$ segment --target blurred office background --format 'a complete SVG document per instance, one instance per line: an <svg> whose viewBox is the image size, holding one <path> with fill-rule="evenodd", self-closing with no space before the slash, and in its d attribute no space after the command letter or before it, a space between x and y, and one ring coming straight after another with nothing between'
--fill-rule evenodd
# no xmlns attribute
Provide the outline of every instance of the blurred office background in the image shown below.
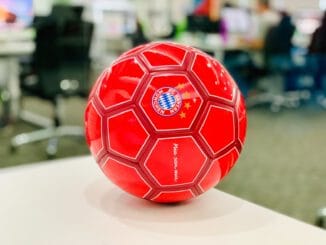
<svg viewBox="0 0 326 245"><path fill-rule="evenodd" d="M304 0L300 1L280 0L150 0L0 0L0 167L30 164L49 159L89 154L83 135L83 115L89 90L98 75L119 55L136 45L157 40L169 40L197 47L223 62L237 82L246 99L248 114L247 142L235 169L216 187L222 190L312 224L316 223L317 212L326 204L326 98L326 19L325 14L326 0Z"/></svg>

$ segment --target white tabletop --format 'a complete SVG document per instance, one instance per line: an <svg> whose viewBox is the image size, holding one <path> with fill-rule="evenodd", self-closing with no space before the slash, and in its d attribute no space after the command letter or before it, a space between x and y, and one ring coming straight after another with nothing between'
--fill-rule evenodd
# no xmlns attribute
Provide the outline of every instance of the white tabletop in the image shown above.
<svg viewBox="0 0 326 245"><path fill-rule="evenodd" d="M12 245L25 244L42 245L53 244L57 245L86 244L96 245L101 244L165 244L224 244L314 244L326 244L326 232L314 227L276 213L214 189L191 201L177 205L162 205L156 204L130 196L112 185L104 176L91 157L80 157L0 170L0 244Z"/></svg>

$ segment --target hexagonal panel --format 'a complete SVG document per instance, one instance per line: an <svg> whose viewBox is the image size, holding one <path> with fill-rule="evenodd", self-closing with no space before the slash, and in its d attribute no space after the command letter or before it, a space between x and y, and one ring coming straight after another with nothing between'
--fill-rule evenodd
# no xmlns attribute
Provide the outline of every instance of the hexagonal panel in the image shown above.
<svg viewBox="0 0 326 245"><path fill-rule="evenodd" d="M85 136L91 152L95 157L103 147L102 141L101 138L101 132L102 126L101 117L99 113L96 109L93 103L92 102L87 105L87 107L85 111Z"/></svg>
<svg viewBox="0 0 326 245"><path fill-rule="evenodd" d="M202 83L206 88L207 92L212 96L225 100L229 101L233 101L235 94L235 90L237 87L233 79L222 65L214 59L210 57L201 54L197 54L191 67L191 70Z"/></svg>
<svg viewBox="0 0 326 245"><path fill-rule="evenodd" d="M149 173L153 176L161 186L172 186L192 183L204 165L207 159L205 155L192 137L188 136L186 137L166 138L157 140L144 164Z"/></svg>
<svg viewBox="0 0 326 245"><path fill-rule="evenodd" d="M176 130L189 129L194 121L198 113L203 102L203 100L186 75L174 74L172 72L168 74L163 73L153 77L148 85L140 102L141 107L156 130L160 131L169 130Z"/></svg>
<svg viewBox="0 0 326 245"><path fill-rule="evenodd" d="M166 68L166 66L181 66L185 58L186 54L186 50L181 46L176 45L176 44L171 45L168 43L161 44L163 43L155 45L154 45L148 49L143 52L142 53L143 56L148 64L153 68Z"/></svg>
<svg viewBox="0 0 326 245"><path fill-rule="evenodd" d="M194 197L195 196L191 190L185 190L183 191L173 191L167 192L169 191L164 192L164 191L152 199L152 201L163 203L167 202L170 203L183 201Z"/></svg>
<svg viewBox="0 0 326 245"><path fill-rule="evenodd" d="M212 153L215 154L219 152L235 140L235 132L234 119L233 110L229 109L218 106L210 106L209 110L199 132L200 134L208 145Z"/></svg>
<svg viewBox="0 0 326 245"><path fill-rule="evenodd" d="M112 107L126 102L131 101L137 86L141 83L142 79L146 73L145 69L143 69L139 63L136 58L131 58L119 61L112 66L110 71L102 79L98 94L100 100L104 107L108 109Z"/></svg>
<svg viewBox="0 0 326 245"><path fill-rule="evenodd" d="M245 139L246 135L247 123L247 118L246 113L245 102L243 96L239 95L240 98L238 99L236 104L235 107L237 112L238 120L238 131L239 139L242 144L244 144Z"/></svg>
<svg viewBox="0 0 326 245"><path fill-rule="evenodd" d="M199 187L203 190L201 191L206 191L211 188L217 185L221 178L221 169L219 161L218 162L217 160L212 162L210 167L207 171L205 175L199 183Z"/></svg>
<svg viewBox="0 0 326 245"><path fill-rule="evenodd" d="M107 119L108 127L108 140L110 149L120 155L127 158L136 159L144 146L149 137L148 133L137 116L134 111L128 110L118 114L112 116Z"/></svg>
<svg viewBox="0 0 326 245"><path fill-rule="evenodd" d="M139 197L144 197L151 189L148 183L144 180L136 169L121 162L108 158L102 168L102 170L107 177L114 183L122 189L129 193Z"/></svg>
<svg viewBox="0 0 326 245"><path fill-rule="evenodd" d="M221 175L220 179L221 179L228 174L228 173L232 168L236 162L239 156L239 153L236 148L234 148L222 156L218 159L215 159L212 164L218 164L220 167Z"/></svg>

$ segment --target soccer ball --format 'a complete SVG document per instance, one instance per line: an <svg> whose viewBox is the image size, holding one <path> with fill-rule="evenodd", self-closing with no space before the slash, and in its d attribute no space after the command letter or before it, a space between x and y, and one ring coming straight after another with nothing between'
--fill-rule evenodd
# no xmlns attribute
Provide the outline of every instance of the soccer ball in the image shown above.
<svg viewBox="0 0 326 245"><path fill-rule="evenodd" d="M216 185L231 169L238 158L244 143L247 123L244 100L235 82L223 66L216 60L195 48L168 42L154 42L134 48L123 54L104 71L93 86L85 112L85 121L86 139L92 153L103 172L113 183L132 195L157 202L179 202L198 196Z"/></svg>

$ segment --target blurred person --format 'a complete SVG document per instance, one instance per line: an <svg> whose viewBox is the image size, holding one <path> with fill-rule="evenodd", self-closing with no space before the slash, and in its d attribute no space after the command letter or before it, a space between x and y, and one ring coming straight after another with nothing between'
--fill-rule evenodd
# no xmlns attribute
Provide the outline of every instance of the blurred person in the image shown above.
<svg viewBox="0 0 326 245"><path fill-rule="evenodd" d="M321 24L315 31L312 36L311 42L308 48L309 49L309 53L322 54L320 53L325 54L326 52L326 11L324 11L323 17L321 23Z"/></svg>
<svg viewBox="0 0 326 245"><path fill-rule="evenodd" d="M258 79L265 75L266 72L264 60L264 50L266 37L268 30L272 27L277 25L280 21L280 14L270 8L269 0L256 0L256 7L251 13L251 31L245 34L239 38L239 48L234 50L229 50L225 52L225 62L231 73L241 84L240 88L244 95L248 97L252 89L256 86ZM249 52L251 51L257 51L259 52Z"/></svg>
<svg viewBox="0 0 326 245"><path fill-rule="evenodd" d="M293 23L292 22L291 17L288 13L283 11L282 13L281 11L281 18L280 22L276 25L271 27L267 32L265 38L265 44L264 49L266 57L267 55L266 59L268 59L270 54L276 55L280 54L289 58L291 53L291 50L293 46L292 42L292 38L295 32L295 27Z"/></svg>
<svg viewBox="0 0 326 245"><path fill-rule="evenodd" d="M280 15L270 7L270 5L269 0L257 0L257 5L255 11L253 15L253 25L252 29L253 33L249 34L252 36L241 40L246 43L244 44L250 48L259 50L263 49L264 45L264 41L268 30L273 26L277 25L279 23L280 19Z"/></svg>
<svg viewBox="0 0 326 245"><path fill-rule="evenodd" d="M269 71L281 73L285 76L285 90L288 91L296 89L295 75L294 66L291 53L293 47L292 40L296 28L292 22L291 17L287 12L281 12L281 18L280 22L276 25L271 27L267 32L265 37L263 50L264 56L264 64L265 68Z"/></svg>
<svg viewBox="0 0 326 245"><path fill-rule="evenodd" d="M326 11L325 11L322 19L321 24L315 31L312 36L311 42L308 47L308 52L310 57L312 57L314 73L314 92L318 100L324 100L319 102L325 102L325 98L326 92L323 86L323 80L326 79ZM326 105L326 103L322 103Z"/></svg>

